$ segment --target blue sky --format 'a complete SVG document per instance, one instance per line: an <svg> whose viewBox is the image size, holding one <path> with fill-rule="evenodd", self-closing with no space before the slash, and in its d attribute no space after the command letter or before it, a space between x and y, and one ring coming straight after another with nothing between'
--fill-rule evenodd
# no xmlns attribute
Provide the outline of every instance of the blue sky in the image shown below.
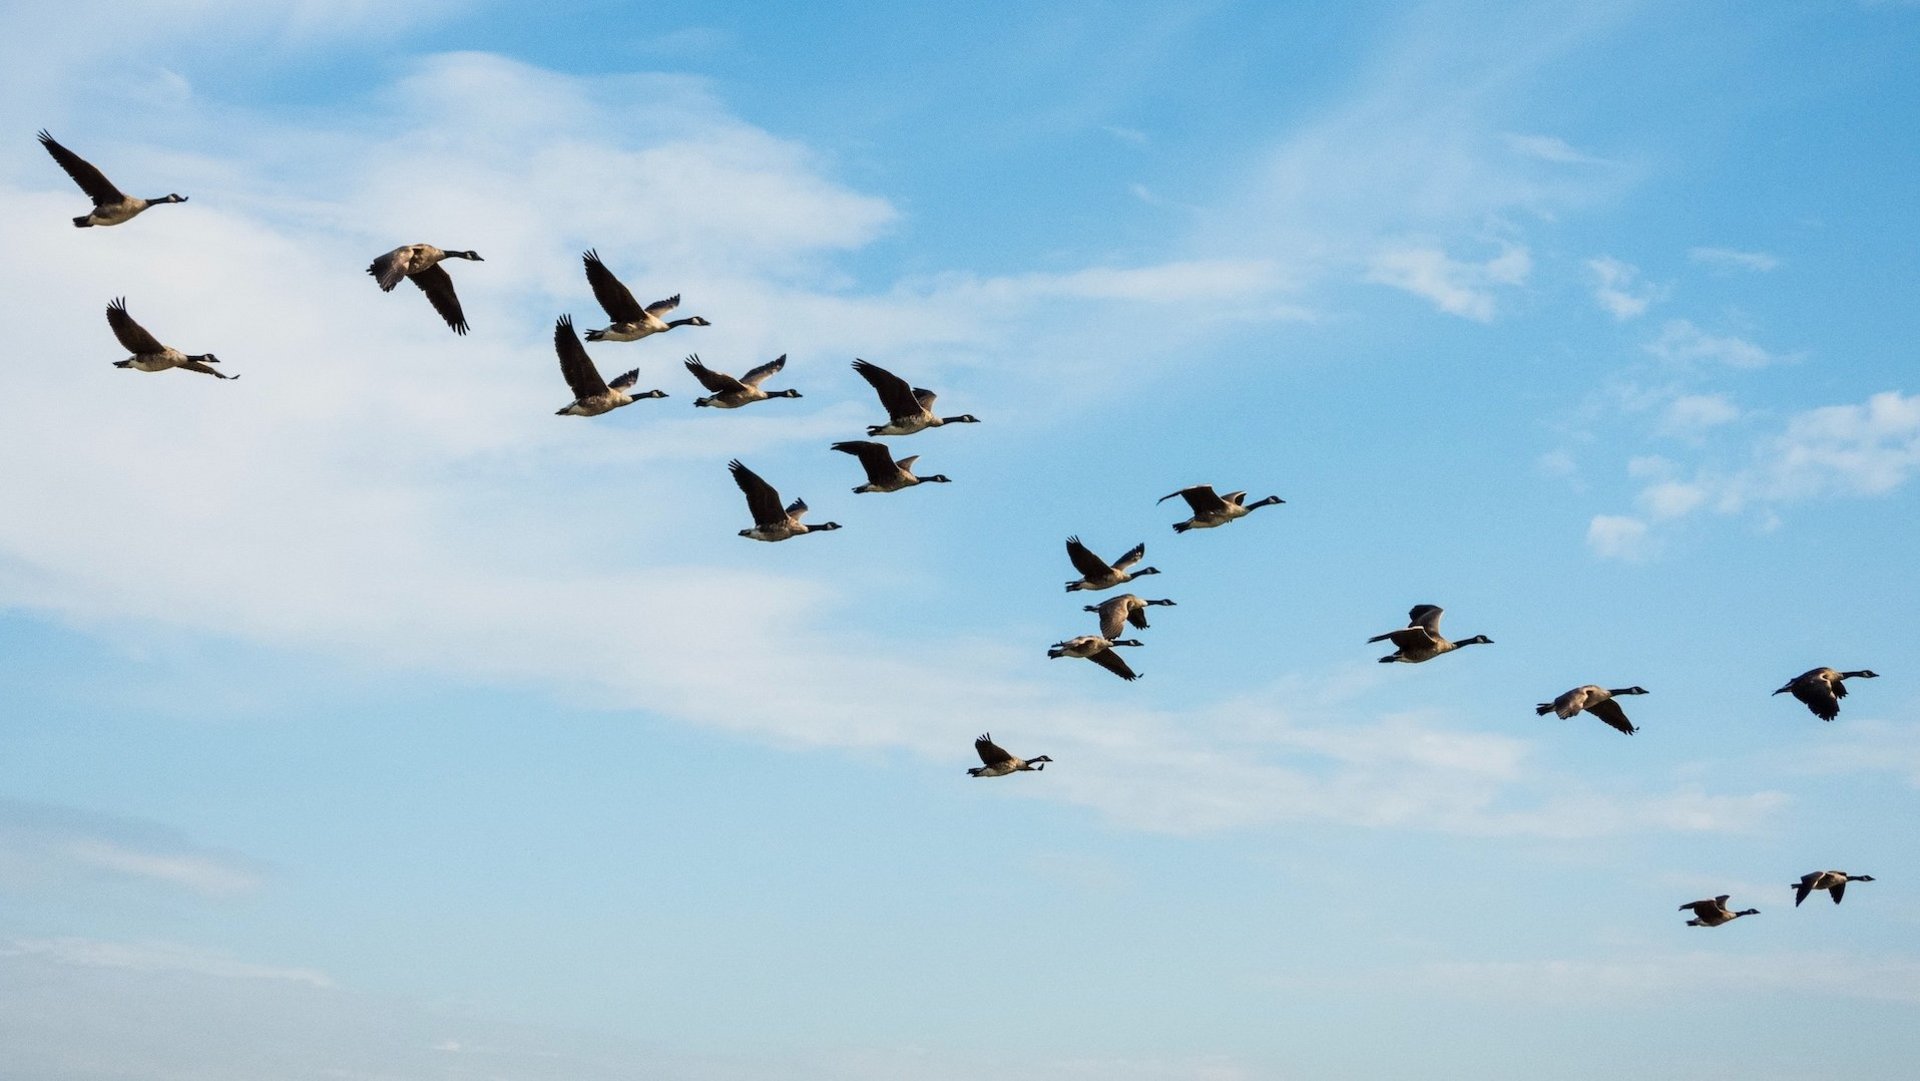
<svg viewBox="0 0 1920 1081"><path fill-rule="evenodd" d="M1852 1077L1905 1077L1920 1046L1913 819L1920 783L1908 615L1920 410L1913 374L1920 9L1909 3L1482 5L1069 5L907 19L892 8L676 8L665 18L604 6L157 3L101 41L105 4L0 15L3 279L14 350L0 393L0 1038L2 1079L1067 1078L1178 1081L1343 1077L1799 1076L1811 1054ZM645 297L676 293L715 325L594 352L674 395L587 421L569 418L549 339L556 314L599 325L577 256L592 246ZM825 448L877 419L856 355L906 374L984 422L897 441L954 485L855 498L855 463ZM1043 650L1091 627L1060 545L1073 533L1107 556L1146 540L1155 608L1133 685ZM371 288L366 262L416 239L486 255L453 268L474 333L455 339L416 296ZM85 202L30 137L43 126L133 192L192 197L113 230L72 230ZM724 463L736 455L845 530L781 545L753 545ZM101 309L117 295L164 341L218 353L240 383L124 372ZM783 352L802 398L712 416L679 358L738 372ZM1445 605L1448 632L1497 643L1421 666L1379 666L1369 645L1417 602ZM1228 529L1174 536L1168 491L1202 482L1288 500ZM1646 686L1630 741L1590 719L1535 718L1531 705L1585 682ZM1771 689L1823 664L1879 670L1827 725ZM1788 882L1828 866L1876 875L1844 904L1791 908ZM970 782L971 738L988 730L1047 772ZM1683 926L1679 903L1724 892L1763 915L1709 932Z"/></svg>

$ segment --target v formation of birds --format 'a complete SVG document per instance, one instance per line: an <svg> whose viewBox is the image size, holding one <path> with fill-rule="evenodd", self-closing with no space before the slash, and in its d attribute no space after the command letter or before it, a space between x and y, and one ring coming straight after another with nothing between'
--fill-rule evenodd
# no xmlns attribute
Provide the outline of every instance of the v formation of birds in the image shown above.
<svg viewBox="0 0 1920 1081"><path fill-rule="evenodd" d="M923 484L950 482L944 474L921 476L912 471L918 455L896 459L879 437L903 437L946 425L979 423L971 413L944 417L935 412L936 394L866 360L855 359L851 367L873 389L888 419L867 429L868 440L837 441L829 449L856 457L867 479L853 493L888 493ZM678 294L643 306L593 249L582 255L588 286L611 323L585 332L585 342L629 343L684 327L711 326L703 316L666 319L682 302ZM464 337L470 330L447 260L484 261L478 253L414 242L378 256L366 269L382 291L391 292L404 280L412 282L451 330ZM661 389L638 391L639 369L605 380L566 314L555 320L554 345L562 375L574 399L556 415L592 417L643 400L669 396ZM1141 677L1116 650L1144 646L1137 638L1121 638L1127 628L1148 629L1147 608L1176 603L1123 592L1084 609L1097 615L1097 632L1065 638L1049 647L1047 657L1086 659L1129 682ZM179 193L141 199L122 192L99 169L42 130L39 143L95 205L72 223L81 228L121 225L154 206L187 202ZM753 526L737 531L744 538L771 543L842 528L837 522L802 522L809 508L802 498L784 503L776 488L736 458L727 467L746 500ZM230 380L213 353L188 354L164 344L131 316L125 298L115 298L105 308L110 329L129 356L113 364L147 373L178 368ZM795 389L765 390L763 383L784 371L785 355L735 376L709 369L693 354L683 364L709 395L694 399L694 406L733 409L775 398L800 398ZM1367 643L1389 642L1395 650L1379 662L1421 664L1471 645L1493 644L1485 634L1451 641L1439 632L1443 608L1421 603L1409 610L1407 626L1371 637ZM1171 526L1177 534L1228 525L1257 509L1286 502L1275 495L1248 502L1245 490L1222 493L1205 484L1181 488L1158 500L1184 499L1191 516ZM1066 583L1066 591L1104 592L1160 572L1153 566L1134 569L1146 556L1141 542L1109 563L1072 535L1065 549L1078 578ZM1638 733L1618 699L1650 693L1642 687L1606 688L1596 684L1576 687L1534 708L1566 720L1584 712L1624 735ZM1772 694L1790 694L1825 722L1837 718L1848 679L1876 678L1876 672L1818 667L1793 678ZM982 765L965 771L974 778L1044 771L1050 756L1017 757L1000 746L988 732L974 741ZM1813 892L1826 892L1837 905L1850 882L1873 882L1872 875L1827 870L1808 873L1793 885L1796 908ZM1680 905L1695 915L1688 926L1717 927L1760 910L1728 908L1729 894Z"/></svg>

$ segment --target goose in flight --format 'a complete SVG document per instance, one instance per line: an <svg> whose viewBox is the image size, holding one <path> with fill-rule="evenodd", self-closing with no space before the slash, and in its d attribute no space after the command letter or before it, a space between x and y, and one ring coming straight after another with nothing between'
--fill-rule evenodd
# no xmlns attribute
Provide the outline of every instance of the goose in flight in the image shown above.
<svg viewBox="0 0 1920 1081"><path fill-rule="evenodd" d="M420 289L450 328L459 335L465 335L469 329L450 275L439 263L450 258L484 261L477 252L443 250L425 243L416 243L397 248L373 261L367 269L384 293L392 291L403 278L410 280Z"/></svg>
<svg viewBox="0 0 1920 1081"><path fill-rule="evenodd" d="M124 298L117 298L107 305L107 319L117 339L133 355L114 363L116 367L155 372L176 368L212 375L220 379L236 379L240 376L227 376L211 366L220 362L214 354L188 355L161 343L131 317L126 308Z"/></svg>
<svg viewBox="0 0 1920 1081"><path fill-rule="evenodd" d="M867 427L868 437L910 435L926 429L954 423L979 423L978 419L970 414L939 418L932 409L938 395L928 389L911 387L906 381L884 369L857 358L851 365L874 389L889 418L886 424Z"/></svg>
<svg viewBox="0 0 1920 1081"><path fill-rule="evenodd" d="M1619 689L1607 689L1594 685L1586 685L1564 693L1549 703L1541 703L1536 706L1536 714L1542 716L1552 712L1562 719L1567 719L1583 711L1590 713L1618 731L1632 736L1639 729L1632 724L1615 698L1624 695L1643 695L1649 692L1637 686Z"/></svg>
<svg viewBox="0 0 1920 1081"><path fill-rule="evenodd" d="M759 541L776 542L809 533L840 529L839 523L827 522L809 526L799 521L809 510L804 501L797 499L783 509L778 491L736 459L729 462L729 468L737 485L745 495L755 524L752 528L739 530L740 536Z"/></svg>
<svg viewBox="0 0 1920 1081"><path fill-rule="evenodd" d="M187 202L186 196L174 194L148 199L129 196L122 192L93 165L59 143L46 130L38 132L39 141L51 156L94 203L94 209L88 214L73 218L75 227L111 226L125 223L153 205Z"/></svg>
<svg viewBox="0 0 1920 1081"><path fill-rule="evenodd" d="M1053 761L1049 756L1040 755L1030 759L1023 759L1014 756L996 744L989 733L976 738L974 746L984 765L966 770L970 777L999 777L1019 771L1043 771L1045 763Z"/></svg>
<svg viewBox="0 0 1920 1081"><path fill-rule="evenodd" d="M1849 874L1845 872L1829 870L1805 874L1795 886L1795 907L1799 906L1812 892L1823 890L1828 891L1834 904L1840 903L1849 882L1874 882L1873 876L1864 874Z"/></svg>
<svg viewBox="0 0 1920 1081"><path fill-rule="evenodd" d="M1082 635L1058 642L1049 648L1047 655L1051 658L1071 657L1090 660L1125 680L1132 681L1139 677L1115 651L1115 647L1137 647L1143 645L1139 640L1113 640L1102 636Z"/></svg>
<svg viewBox="0 0 1920 1081"><path fill-rule="evenodd" d="M608 269L594 250L589 250L583 257L586 275L596 299L613 322L604 329L586 331L586 340L590 342L608 341L628 342L683 326L711 326L710 321L698 316L668 321L661 318L678 307L681 298L678 294L642 308L629 289Z"/></svg>
<svg viewBox="0 0 1920 1081"><path fill-rule="evenodd" d="M556 415L592 416L599 415L641 399L664 398L666 393L658 389L636 394L631 391L637 382L638 370L628 371L610 382L604 381L577 336L570 316L562 315L555 324L554 342L562 373L575 397L573 402L557 411Z"/></svg>
<svg viewBox="0 0 1920 1081"><path fill-rule="evenodd" d="M768 391L762 389L761 384L768 378L782 370L787 358L784 353L774 360L750 370L738 378L706 368L696 353L685 358L685 366L708 391L713 392L708 396L695 399L694 406L732 409L771 398L801 398L800 392L792 389Z"/></svg>
<svg viewBox="0 0 1920 1081"><path fill-rule="evenodd" d="M1831 721L1837 717L1840 707L1839 700L1848 694L1843 681L1850 678L1877 678L1878 674L1869 670L1841 672L1828 667L1820 667L1802 674L1772 693L1776 695L1789 692L1809 708L1813 714L1825 721Z"/></svg>
<svg viewBox="0 0 1920 1081"><path fill-rule="evenodd" d="M1176 603L1170 599L1147 600L1130 593L1113 596L1098 605L1083 606L1085 611L1097 613L1100 621L1100 636L1109 639L1116 639L1128 623L1139 629L1148 629L1146 607L1157 605L1172 606Z"/></svg>
<svg viewBox="0 0 1920 1081"><path fill-rule="evenodd" d="M1409 611L1409 627L1371 637L1366 641L1373 643L1389 639L1396 647L1396 652L1379 659L1381 663L1420 663L1465 646L1475 644L1493 644L1491 639L1481 635L1455 642L1441 636L1439 629L1443 608L1428 604L1416 606Z"/></svg>
<svg viewBox="0 0 1920 1081"><path fill-rule="evenodd" d="M831 449L857 456L868 477L868 482L852 489L855 494L893 492L926 483L950 483L950 478L940 474L920 478L912 473L911 466L919 456L915 455L900 459L896 462L886 444L867 441L843 441L831 444Z"/></svg>
<svg viewBox="0 0 1920 1081"><path fill-rule="evenodd" d="M1149 567L1130 572L1129 568L1144 557L1145 543L1137 544L1110 565L1087 549L1076 535L1066 539L1067 552L1071 561L1083 577L1066 583L1066 591L1098 591L1111 588L1143 576L1160 573L1157 568Z"/></svg>
<svg viewBox="0 0 1920 1081"><path fill-rule="evenodd" d="M1680 911L1692 910L1695 914L1695 918L1687 921L1686 926L1717 927L1740 917L1760 914L1758 909L1748 909L1735 912L1728 909L1726 903L1730 895L1720 895L1713 899L1692 902L1679 906Z"/></svg>
<svg viewBox="0 0 1920 1081"><path fill-rule="evenodd" d="M1269 496L1249 504L1245 502L1247 493L1243 491L1230 492L1223 496L1216 494L1211 485L1197 485L1182 489L1161 498L1156 504L1178 496L1184 498L1193 513L1187 521L1173 524L1175 533L1183 533L1192 529L1214 528L1245 516L1255 509L1268 505L1283 504L1284 500L1276 496Z"/></svg>

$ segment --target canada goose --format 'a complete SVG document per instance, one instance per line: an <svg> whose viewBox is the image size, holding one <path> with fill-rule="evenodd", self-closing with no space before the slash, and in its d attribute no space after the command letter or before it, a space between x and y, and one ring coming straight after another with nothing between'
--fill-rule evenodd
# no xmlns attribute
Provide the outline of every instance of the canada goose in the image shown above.
<svg viewBox="0 0 1920 1081"><path fill-rule="evenodd" d="M1114 650L1114 647L1137 647L1143 645L1139 640L1113 640L1103 636L1083 635L1058 642L1049 648L1047 655L1051 658L1071 657L1089 660L1128 681L1140 678Z"/></svg>
<svg viewBox="0 0 1920 1081"><path fill-rule="evenodd" d="M1839 700L1848 694L1843 680L1850 678L1877 678L1877 673L1867 670L1840 672L1828 667L1821 667L1801 674L1772 694L1790 693L1809 708L1812 713L1825 721L1832 721L1839 714Z"/></svg>
<svg viewBox="0 0 1920 1081"><path fill-rule="evenodd" d="M1049 756L1040 755L1028 760L1015 757L992 741L990 733L977 737L974 746L984 766L967 769L967 774L972 777L997 777L1020 771L1044 771L1044 764L1053 761Z"/></svg>
<svg viewBox="0 0 1920 1081"><path fill-rule="evenodd" d="M884 369L857 358L851 365L875 390L889 417L887 424L867 427L868 437L909 435L926 429L954 423L979 423L978 418L968 414L943 418L934 414L932 408L937 396L933 391L912 387L904 380Z"/></svg>
<svg viewBox="0 0 1920 1081"><path fill-rule="evenodd" d="M831 445L831 449L854 455L858 457L869 479L867 483L852 489L855 494L892 492L926 483L950 483L950 478L939 474L919 478L911 472L911 466L919 456L915 455L900 459L896 462L886 444L864 441L842 441Z"/></svg>
<svg viewBox="0 0 1920 1081"><path fill-rule="evenodd" d="M1196 485L1168 494L1155 502L1159 503L1178 496L1184 498L1192 511L1192 517L1184 522L1173 524L1175 533L1183 533L1191 529L1216 527L1245 516L1253 510L1267 505L1282 504L1284 500L1276 496L1269 496L1250 504L1245 503L1247 493L1243 491L1229 492L1225 496L1217 495L1211 485Z"/></svg>
<svg viewBox="0 0 1920 1081"><path fill-rule="evenodd" d="M114 366L152 372L176 368L212 375L220 379L236 379L240 376L227 376L209 365L220 363L214 354L188 355L161 343L131 317L126 308L124 298L117 298L107 305L107 319L121 345L133 354L126 359L114 362Z"/></svg>
<svg viewBox="0 0 1920 1081"><path fill-rule="evenodd" d="M656 389L636 395L630 391L637 384L638 369L630 371L610 382L604 381L577 336L569 315L562 315L555 324L554 341L563 375L575 396L574 402L557 411L555 415L596 416L641 399L666 398L666 392Z"/></svg>
<svg viewBox="0 0 1920 1081"><path fill-rule="evenodd" d="M1482 635L1454 642L1442 637L1438 631L1443 609L1433 605L1417 605L1409 611L1409 627L1368 638L1369 644L1390 639L1397 648L1395 653L1379 659L1381 663L1420 663L1467 645L1476 644L1492 644L1492 640Z"/></svg>
<svg viewBox="0 0 1920 1081"><path fill-rule="evenodd" d="M1711 900L1700 900L1679 906L1679 911L1692 910L1697 917L1686 922L1687 926L1717 927L1740 917L1760 914L1758 909L1748 909L1735 912L1728 909L1725 904L1730 895L1720 895Z"/></svg>
<svg viewBox="0 0 1920 1081"><path fill-rule="evenodd" d="M1070 592L1078 590L1093 591L1105 590L1142 576L1159 573L1156 567L1148 567L1131 572L1127 569L1144 557L1145 543L1138 544L1110 565L1099 558L1083 545L1077 536L1070 536L1066 541L1067 552L1073 564L1082 574L1080 580L1066 582L1066 591Z"/></svg>
<svg viewBox="0 0 1920 1081"><path fill-rule="evenodd" d="M1649 692L1637 686L1620 689L1605 689L1595 685L1586 685L1566 692L1549 703L1541 703L1536 706L1536 714L1543 716L1552 712L1562 719L1567 719L1583 711L1590 713L1618 731L1630 735L1638 731L1625 714L1615 697L1625 695L1643 695Z"/></svg>
<svg viewBox="0 0 1920 1081"><path fill-rule="evenodd" d="M583 254L586 275L597 300L613 322L604 329L586 331L586 340L590 342L608 341L629 342L681 326L710 326L710 321L698 316L669 322L660 318L680 305L678 294L642 308L626 286L619 281L600 259L595 250Z"/></svg>
<svg viewBox="0 0 1920 1081"><path fill-rule="evenodd" d="M1834 904L1841 903L1848 882L1874 882L1873 876L1862 874L1849 874L1845 872L1829 870L1805 874L1795 886L1795 907L1799 906L1813 891L1824 890L1828 891Z"/></svg>
<svg viewBox="0 0 1920 1081"><path fill-rule="evenodd" d="M440 262L450 258L484 261L476 252L443 250L423 242L400 247L376 259L366 271L375 278L382 291L390 292L404 277L420 288L435 309L457 334L464 335L470 330L450 276Z"/></svg>
<svg viewBox="0 0 1920 1081"><path fill-rule="evenodd" d="M1148 629L1146 607L1156 605L1174 606L1175 602L1170 599L1147 600L1130 593L1113 596L1098 605L1083 606L1085 611L1099 613L1101 636L1110 639L1116 638L1128 623L1139 629Z"/></svg>
<svg viewBox="0 0 1920 1081"><path fill-rule="evenodd" d="M756 526L738 531L740 536L761 541L776 542L809 533L841 529L839 523L827 522L809 526L798 520L809 511L804 501L797 499L783 509L777 490L736 459L729 462L729 468L736 483L745 495Z"/></svg>
<svg viewBox="0 0 1920 1081"><path fill-rule="evenodd" d="M94 211L73 219L75 227L110 226L127 222L151 206L188 201L185 196L174 193L148 200L130 196L122 192L94 166L56 141L46 130L38 132L38 139L52 157L94 203Z"/></svg>
<svg viewBox="0 0 1920 1081"><path fill-rule="evenodd" d="M801 398L801 393L795 390L764 391L760 385L766 379L782 370L787 359L785 353L768 363L752 369L738 378L706 368L697 354L686 357L685 365L706 389L713 392L710 396L695 399L694 406L731 409L771 398Z"/></svg>

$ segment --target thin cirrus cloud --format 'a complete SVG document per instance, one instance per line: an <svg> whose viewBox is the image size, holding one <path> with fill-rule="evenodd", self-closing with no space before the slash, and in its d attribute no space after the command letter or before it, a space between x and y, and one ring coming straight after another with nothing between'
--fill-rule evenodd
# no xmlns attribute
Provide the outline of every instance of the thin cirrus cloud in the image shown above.
<svg viewBox="0 0 1920 1081"><path fill-rule="evenodd" d="M1749 251L1720 247L1694 247L1689 249L1688 256L1693 261L1716 269L1766 272L1778 268L1781 264L1780 258L1768 253L1757 251Z"/></svg>
<svg viewBox="0 0 1920 1081"><path fill-rule="evenodd" d="M263 884L262 870L241 856L200 847L171 830L148 823L50 805L0 799L0 889L27 892L113 885L177 890L217 899L252 893Z"/></svg>
<svg viewBox="0 0 1920 1081"><path fill-rule="evenodd" d="M1778 354L1748 340L1732 335L1719 335L1708 332L1688 319L1673 319L1663 324L1659 336L1642 347L1646 352L1663 361L1673 364L1712 363L1734 368L1755 369L1795 359L1792 355Z"/></svg>
<svg viewBox="0 0 1920 1081"><path fill-rule="evenodd" d="M1596 302L1617 321L1626 321L1644 314L1652 304L1664 296L1665 289L1641 280L1639 270L1632 265L1609 256L1601 256L1587 261L1586 265L1594 280L1594 297Z"/></svg>
<svg viewBox="0 0 1920 1081"><path fill-rule="evenodd" d="M1531 273L1532 261L1526 247L1508 245L1499 254L1478 262L1458 260L1439 248L1424 246L1393 247L1376 254L1370 264L1366 280L1397 288L1428 300L1440 311L1481 322L1490 322L1495 318L1498 288L1522 285Z"/></svg>

